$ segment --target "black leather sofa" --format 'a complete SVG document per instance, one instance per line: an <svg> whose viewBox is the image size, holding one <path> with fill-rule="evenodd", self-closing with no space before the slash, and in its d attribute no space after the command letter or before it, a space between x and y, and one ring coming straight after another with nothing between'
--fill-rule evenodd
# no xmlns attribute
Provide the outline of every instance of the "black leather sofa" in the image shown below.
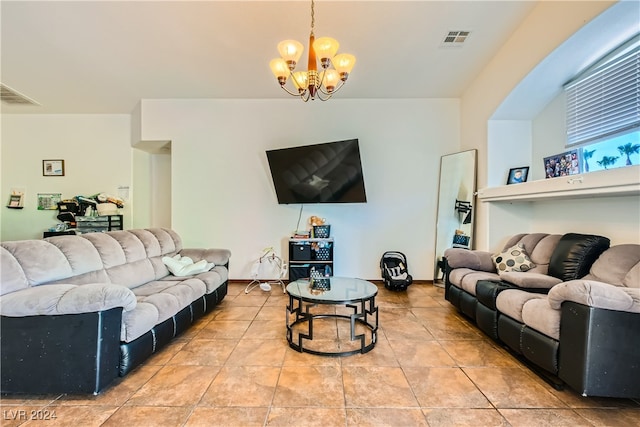
<svg viewBox="0 0 640 427"><path fill-rule="evenodd" d="M640 245L619 245L610 248L607 237L571 233L560 236L537 233L513 236L505 245L505 249L520 245L529 256L533 268L526 271L498 271L490 252L449 249L445 252L445 298L489 336L503 345L525 362L537 373L559 389L566 385L586 396L627 397L640 398Z"/></svg>
<svg viewBox="0 0 640 427"><path fill-rule="evenodd" d="M26 240L0 243L0 392L10 394L78 393L99 393L118 377L125 376L221 302L227 293L230 251L223 249L184 248L180 236L171 229L151 228L53 237L43 240ZM210 264L207 271L185 275L174 275L165 264L178 255Z"/></svg>

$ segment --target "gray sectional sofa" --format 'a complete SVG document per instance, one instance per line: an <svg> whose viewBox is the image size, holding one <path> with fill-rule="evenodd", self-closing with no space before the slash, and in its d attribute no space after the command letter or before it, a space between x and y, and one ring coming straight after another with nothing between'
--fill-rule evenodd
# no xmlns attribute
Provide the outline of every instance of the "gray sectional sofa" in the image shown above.
<svg viewBox="0 0 640 427"><path fill-rule="evenodd" d="M566 385L585 396L639 398L640 394L640 244L626 244L609 247L609 240L604 237L571 233L563 235L534 233L512 236L499 254L473 250L449 249L445 252L445 298L476 323L479 329L505 346L547 380L559 388Z"/></svg>
<svg viewBox="0 0 640 427"><path fill-rule="evenodd" d="M4 242L0 245L0 323L1 393L98 393L119 376L124 376L219 303L227 293L229 249L184 249L179 235L170 229L152 228L54 237L45 239ZM178 259L178 255L206 265L207 272L181 277L171 274L165 263L170 259Z"/></svg>

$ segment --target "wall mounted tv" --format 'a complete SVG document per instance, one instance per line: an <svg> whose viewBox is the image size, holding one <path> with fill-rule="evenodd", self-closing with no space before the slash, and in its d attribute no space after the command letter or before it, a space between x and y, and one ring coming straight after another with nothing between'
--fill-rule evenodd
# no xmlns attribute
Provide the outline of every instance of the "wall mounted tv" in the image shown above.
<svg viewBox="0 0 640 427"><path fill-rule="evenodd" d="M358 139L340 141L279 149L270 150L266 152L271 173L279 204L332 203L366 203L366 196Z"/></svg>

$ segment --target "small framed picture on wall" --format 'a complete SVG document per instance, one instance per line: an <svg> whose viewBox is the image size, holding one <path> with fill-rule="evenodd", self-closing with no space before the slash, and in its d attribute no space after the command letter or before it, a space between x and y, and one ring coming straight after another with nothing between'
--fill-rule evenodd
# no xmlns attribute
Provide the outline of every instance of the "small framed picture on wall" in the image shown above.
<svg viewBox="0 0 640 427"><path fill-rule="evenodd" d="M43 176L65 176L64 160L43 160L42 162L43 172Z"/></svg>
<svg viewBox="0 0 640 427"><path fill-rule="evenodd" d="M519 167L515 168L511 168L508 175L507 183L508 185L526 182L528 177L529 167Z"/></svg>

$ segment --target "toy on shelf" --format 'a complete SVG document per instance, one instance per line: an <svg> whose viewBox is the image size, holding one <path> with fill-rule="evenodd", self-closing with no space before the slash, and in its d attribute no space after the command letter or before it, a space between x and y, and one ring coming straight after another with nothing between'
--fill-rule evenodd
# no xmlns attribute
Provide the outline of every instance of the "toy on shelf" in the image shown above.
<svg viewBox="0 0 640 427"><path fill-rule="evenodd" d="M309 223L312 227L314 226L318 226L323 225L326 223L326 219L325 218L321 218L317 216L311 216L309 219Z"/></svg>
<svg viewBox="0 0 640 427"><path fill-rule="evenodd" d="M326 223L326 218L320 218L316 216L311 216L309 220L311 227L311 238L329 238L330 234L330 225Z"/></svg>

